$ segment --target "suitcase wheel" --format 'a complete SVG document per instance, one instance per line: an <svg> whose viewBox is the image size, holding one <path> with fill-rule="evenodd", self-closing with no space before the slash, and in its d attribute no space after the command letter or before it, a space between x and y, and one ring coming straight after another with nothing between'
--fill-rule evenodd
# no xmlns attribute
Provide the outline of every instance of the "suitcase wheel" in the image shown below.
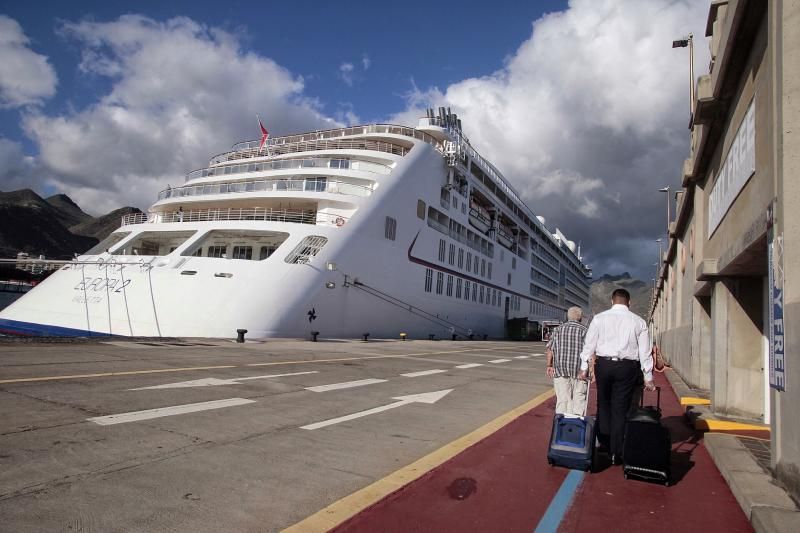
<svg viewBox="0 0 800 533"><path fill-rule="evenodd" d="M623 474L625 480L626 478L626 481L629 477L627 472L624 472Z"/></svg>
<svg viewBox="0 0 800 533"><path fill-rule="evenodd" d="M549 466L553 467L555 463L554 462L554 461L548 458L547 463L548 461Z"/></svg>

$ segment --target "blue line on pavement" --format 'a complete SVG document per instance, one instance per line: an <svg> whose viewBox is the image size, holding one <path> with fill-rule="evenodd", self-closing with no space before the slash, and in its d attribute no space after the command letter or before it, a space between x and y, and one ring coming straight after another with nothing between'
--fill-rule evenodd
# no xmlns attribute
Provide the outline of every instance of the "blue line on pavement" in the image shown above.
<svg viewBox="0 0 800 533"><path fill-rule="evenodd" d="M545 512L534 532L535 533L551 533L556 532L572 500L574 495L586 472L575 470L571 470L567 476Z"/></svg>

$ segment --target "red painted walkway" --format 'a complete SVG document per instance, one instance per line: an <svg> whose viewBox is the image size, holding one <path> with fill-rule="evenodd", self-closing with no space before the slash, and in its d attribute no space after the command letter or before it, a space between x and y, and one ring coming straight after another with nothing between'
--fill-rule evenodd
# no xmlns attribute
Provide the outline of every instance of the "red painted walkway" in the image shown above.
<svg viewBox="0 0 800 533"><path fill-rule="evenodd" d="M403 489L372 506L335 529L339 532L408 532L417 531L456 532L533 532L569 470L547 466L546 455L554 404L551 399ZM684 420L683 411L667 380L660 374L655 378L662 389L663 421L671 431L673 440L673 485L668 486L623 479L621 467L608 465L602 454L595 473L584 476L559 527L563 532L660 531L750 532L752 528L702 443L702 435L691 430Z"/></svg>

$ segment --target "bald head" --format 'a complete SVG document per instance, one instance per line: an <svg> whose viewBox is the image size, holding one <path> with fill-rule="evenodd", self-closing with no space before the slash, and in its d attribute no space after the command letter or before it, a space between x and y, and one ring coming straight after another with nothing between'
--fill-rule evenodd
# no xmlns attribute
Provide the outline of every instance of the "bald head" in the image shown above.
<svg viewBox="0 0 800 533"><path fill-rule="evenodd" d="M570 307L567 311L567 319L571 321L576 321L580 322L582 318L582 309L576 306L574 307Z"/></svg>

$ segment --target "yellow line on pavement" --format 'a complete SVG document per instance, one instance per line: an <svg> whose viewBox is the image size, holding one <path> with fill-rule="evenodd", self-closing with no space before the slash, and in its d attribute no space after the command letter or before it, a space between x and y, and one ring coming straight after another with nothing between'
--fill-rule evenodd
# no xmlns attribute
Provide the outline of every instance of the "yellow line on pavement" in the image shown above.
<svg viewBox="0 0 800 533"><path fill-rule="evenodd" d="M227 365L192 367L127 371L71 375L20 378L0 380L1 384L65 380L104 377L112 377L130 375L190 371L249 367L266 366L336 362L373 359L394 358L454 353L485 350L499 350L502 348L484 348L482 349L472 349L426 352L392 355L373 355L362 357L357 357L322 359L301 360L283 361L234 365Z"/></svg>
<svg viewBox="0 0 800 533"><path fill-rule="evenodd" d="M767 425L754 424L731 421L714 419L709 419L697 418L694 423L695 430L710 431L739 431L743 430L754 431L771 431L771 427Z"/></svg>
<svg viewBox="0 0 800 533"><path fill-rule="evenodd" d="M504 414L466 435L450 443L362 489L343 498L292 526L285 529L283 533L295 533L326 532L339 525L374 504L438 467L473 445L486 438L545 401L554 395L553 389L548 391Z"/></svg>

